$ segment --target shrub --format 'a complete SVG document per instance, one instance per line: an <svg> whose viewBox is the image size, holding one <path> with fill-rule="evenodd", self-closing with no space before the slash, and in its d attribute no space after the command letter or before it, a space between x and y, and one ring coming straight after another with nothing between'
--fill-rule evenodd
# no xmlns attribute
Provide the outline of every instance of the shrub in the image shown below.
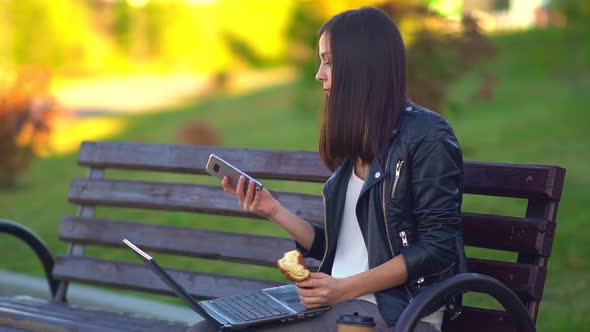
<svg viewBox="0 0 590 332"><path fill-rule="evenodd" d="M22 175L35 157L49 149L49 137L52 121L59 107L48 92L50 77L48 72L36 67L26 67L21 70L12 82L0 82L0 188L7 188L14 185L18 176Z"/></svg>
<svg viewBox="0 0 590 332"><path fill-rule="evenodd" d="M220 136L214 128L210 125L204 122L198 121L194 121L186 124L181 127L178 132L177 137L178 142L182 144L196 145L221 146L221 140Z"/></svg>
<svg viewBox="0 0 590 332"><path fill-rule="evenodd" d="M407 78L408 94L410 99L434 111L442 113L447 100L447 90L450 85L458 80L467 72L481 65L483 61L495 55L495 47L489 39L483 35L475 18L467 15L463 17L459 28L454 27L454 23L420 6L404 5L389 3L380 7L397 21L410 20L418 27L411 37L411 41L407 46ZM492 86L496 79L490 73L484 72L478 88L472 97L473 101L478 100L485 101L490 99L493 95Z"/></svg>
<svg viewBox="0 0 590 332"><path fill-rule="evenodd" d="M443 113L447 98L447 87L462 77L464 73L480 65L482 61L494 55L495 51L493 44L481 32L475 19L465 16L461 23L449 21L441 16L428 10L423 1L408 1L390 0L375 5L392 17L401 29L407 48L407 86L410 99L434 111ZM295 100L298 109L317 109L317 103L309 103L315 99L309 97L310 90L318 88L314 78L317 67L317 31L326 17L317 14L316 2L311 3L303 2L296 6L287 30L287 37L292 43L290 59L300 70L301 78ZM489 100L493 95L492 84L496 80L491 74L483 72L481 84L474 93L473 100Z"/></svg>

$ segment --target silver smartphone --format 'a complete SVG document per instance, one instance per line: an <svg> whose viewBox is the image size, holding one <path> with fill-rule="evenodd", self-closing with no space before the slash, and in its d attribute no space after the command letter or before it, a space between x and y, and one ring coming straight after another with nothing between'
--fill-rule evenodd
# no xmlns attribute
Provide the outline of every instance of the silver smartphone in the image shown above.
<svg viewBox="0 0 590 332"><path fill-rule="evenodd" d="M248 180L245 184L245 190L251 181L259 188L263 188L263 185L258 181L240 170L236 167L232 165L215 154L210 154L206 167L206 171L210 174L222 180L226 176L228 177L229 183L236 190L240 175L242 175Z"/></svg>

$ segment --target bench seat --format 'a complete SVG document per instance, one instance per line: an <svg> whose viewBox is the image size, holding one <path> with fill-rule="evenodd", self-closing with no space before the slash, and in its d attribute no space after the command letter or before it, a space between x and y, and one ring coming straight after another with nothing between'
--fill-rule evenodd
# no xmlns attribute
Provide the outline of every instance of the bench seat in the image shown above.
<svg viewBox="0 0 590 332"><path fill-rule="evenodd" d="M53 301L38 300L24 297L4 298L0 301L0 325L18 326L40 331L111 330L176 331L187 326L144 318L82 309L67 302L68 284L74 282L111 288L174 296L168 287L124 247L120 240L127 238L156 257L167 256L161 263L196 299L214 298L287 283L275 267L277 261L285 252L295 248L295 243L284 235L276 224L241 210L233 196L224 193L218 181L207 175L205 166L210 154L214 153L263 182L286 208L311 223L324 224L324 212L320 187L331 174L322 164L317 152L118 142L84 142L78 156L78 164L89 169L88 177L72 179L67 199L80 208L75 216L64 216L59 231L59 239L70 244L67 252L54 256L34 234L18 224L0 220L0 232L10 233L24 240L34 249L44 266ZM463 210L463 220L470 275L460 276L453 289L459 293L476 290L505 299L513 307L512 311L492 310L471 305L464 308L463 313L455 319L446 316L442 331L517 331L523 320L534 327L543 293L556 227L557 211L563 188L565 170L559 166L466 161L464 167L464 194L471 195L516 199L523 203L523 211L517 215L500 212ZM245 276L229 273L236 262L246 271L266 271ZM212 229L211 225L221 220L233 229ZM176 259L192 262L179 267L166 265ZM134 220L128 211L148 210ZM504 252L510 255L479 255L490 250ZM310 259L306 261L312 270L320 263ZM92 255L103 248L109 253L99 257ZM228 264L214 270L207 268L220 262ZM494 287L483 287L493 277ZM121 211L127 211L124 217L117 217ZM237 227L246 220L248 226ZM290 188L285 192L274 188ZM412 305L419 306L418 297ZM501 294L495 290L506 288Z"/></svg>
<svg viewBox="0 0 590 332"><path fill-rule="evenodd" d="M75 305L22 296L15 297L0 297L0 331L10 327L17 331L26 331L67 332L73 331L106 332L138 331L151 332L161 331L180 332L186 331L188 326L182 323L159 320L89 308L82 308Z"/></svg>

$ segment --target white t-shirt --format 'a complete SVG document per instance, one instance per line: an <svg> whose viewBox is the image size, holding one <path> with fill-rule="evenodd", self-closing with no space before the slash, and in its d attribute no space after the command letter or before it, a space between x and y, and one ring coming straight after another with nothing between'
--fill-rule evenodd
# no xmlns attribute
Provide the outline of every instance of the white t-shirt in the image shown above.
<svg viewBox="0 0 590 332"><path fill-rule="evenodd" d="M368 253L360 228L356 214L356 206L364 181L356 176L353 171L349 179L344 207L343 216L337 243L336 252L332 269L332 276L336 278L342 278L368 271ZM376 300L374 294L366 294L357 299L369 301L376 304Z"/></svg>
<svg viewBox="0 0 590 332"><path fill-rule="evenodd" d="M368 271L368 254L364 239L362 235L356 213L356 207L364 181L354 174L354 168L350 176L347 189L341 226L338 238L336 252L332 269L332 277L337 278L342 278ZM444 312L444 307L420 320L430 323L440 327L442 323ZM358 297L357 299L371 302L376 304L375 295L372 293Z"/></svg>

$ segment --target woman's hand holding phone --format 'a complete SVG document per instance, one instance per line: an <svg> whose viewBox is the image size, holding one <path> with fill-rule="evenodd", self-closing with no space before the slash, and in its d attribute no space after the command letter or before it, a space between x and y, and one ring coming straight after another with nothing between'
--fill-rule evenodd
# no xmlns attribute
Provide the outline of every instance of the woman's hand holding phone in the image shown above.
<svg viewBox="0 0 590 332"><path fill-rule="evenodd" d="M280 204L271 194L267 189L256 186L253 181L247 181L244 176L240 176L235 190L229 183L229 179L226 175L222 180L222 187L226 193L233 194L237 196L240 206L245 210L266 218L272 220L282 206Z"/></svg>
<svg viewBox="0 0 590 332"><path fill-rule="evenodd" d="M251 212L260 216L271 220L283 228L297 241L303 245L307 249L311 248L315 234L313 227L306 221L289 211L278 202L262 184L222 159L212 154L209 159L206 168L207 172L222 180L222 186L225 192L236 196L241 207L246 211Z"/></svg>

